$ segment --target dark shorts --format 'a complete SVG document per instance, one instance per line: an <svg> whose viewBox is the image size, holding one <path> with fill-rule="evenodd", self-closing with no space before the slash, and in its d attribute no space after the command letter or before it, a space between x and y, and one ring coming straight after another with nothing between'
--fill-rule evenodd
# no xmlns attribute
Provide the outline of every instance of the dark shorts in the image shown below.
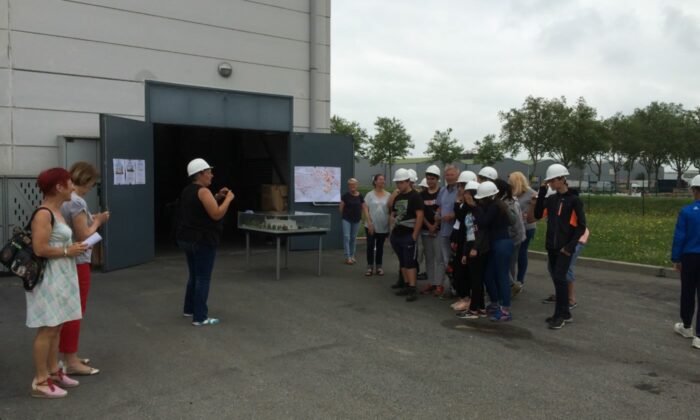
<svg viewBox="0 0 700 420"><path fill-rule="evenodd" d="M411 233L392 233L390 239L391 244L393 249L398 256L401 268L417 268L416 251L416 243L413 239Z"/></svg>

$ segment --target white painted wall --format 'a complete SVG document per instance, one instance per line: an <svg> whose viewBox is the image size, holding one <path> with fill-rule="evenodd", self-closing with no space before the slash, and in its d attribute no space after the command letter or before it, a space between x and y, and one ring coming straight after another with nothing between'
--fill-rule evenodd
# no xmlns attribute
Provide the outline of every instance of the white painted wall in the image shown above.
<svg viewBox="0 0 700 420"><path fill-rule="evenodd" d="M328 132L330 115L330 0L0 0L0 175L35 176L40 170L58 164L57 135L97 136L99 132L99 112L144 119L145 80L150 80L242 91L288 95L294 98L294 131L309 131L309 1L321 2L317 19L319 74L316 108L317 131ZM222 60L231 63L235 72L228 80L217 75L217 66Z"/></svg>

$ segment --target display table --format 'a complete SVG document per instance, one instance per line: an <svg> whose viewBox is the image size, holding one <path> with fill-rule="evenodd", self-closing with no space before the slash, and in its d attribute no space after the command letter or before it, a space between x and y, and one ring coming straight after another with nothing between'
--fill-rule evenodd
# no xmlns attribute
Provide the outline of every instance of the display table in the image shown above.
<svg viewBox="0 0 700 420"><path fill-rule="evenodd" d="M274 236L276 243L276 279L280 280L281 246L282 238L284 238L285 246L285 262L284 267L288 268L289 250L289 238L297 236L318 236L318 276L321 276L322 268L322 238L330 229L330 216L326 214L299 212L292 214L274 213L238 212L238 228L246 233L246 265L250 264L250 234L256 234Z"/></svg>

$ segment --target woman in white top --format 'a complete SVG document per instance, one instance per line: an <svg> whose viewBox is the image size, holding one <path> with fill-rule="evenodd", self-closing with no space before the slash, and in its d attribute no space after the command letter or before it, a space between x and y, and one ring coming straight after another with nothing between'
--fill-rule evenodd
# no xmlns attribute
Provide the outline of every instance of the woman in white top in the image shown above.
<svg viewBox="0 0 700 420"><path fill-rule="evenodd" d="M384 174L375 174L372 179L373 190L367 193L365 197L365 205L364 209L365 225L367 233L367 267L366 276L370 276L374 273L381 276L385 274L382 267L383 257L383 250L384 244L389 232L389 213L388 202L390 194L384 190L385 182Z"/></svg>
<svg viewBox="0 0 700 420"><path fill-rule="evenodd" d="M36 255L47 259L45 270L41 279L34 289L25 293L27 305L27 327L38 329L33 344L33 357L36 373L32 383L31 396L41 398L61 398L68 394L64 388L77 387L80 383L64 374L58 363L59 338L62 324L81 318L81 306L75 258L88 249L84 244L72 242L72 231L63 217L60 210L63 203L69 201L74 189L69 172L62 168L53 168L44 171L37 177L37 185L44 196L40 209L32 216L31 223L32 247Z"/></svg>

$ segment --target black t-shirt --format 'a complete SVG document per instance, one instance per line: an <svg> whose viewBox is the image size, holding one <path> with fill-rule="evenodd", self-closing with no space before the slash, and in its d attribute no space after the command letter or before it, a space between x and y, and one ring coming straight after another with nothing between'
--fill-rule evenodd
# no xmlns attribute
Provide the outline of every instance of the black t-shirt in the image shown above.
<svg viewBox="0 0 700 420"><path fill-rule="evenodd" d="M418 210L424 210L424 205L420 194L414 190L412 190L406 193L399 194L394 201L392 209L395 215L395 223L394 232L398 234L412 233L415 226L416 212Z"/></svg>
<svg viewBox="0 0 700 420"><path fill-rule="evenodd" d="M424 207L424 214L425 220L431 224L435 224L435 216L436 212L439 207L437 199L440 189L439 187L435 193L431 194L426 187L420 194L423 201ZM427 230L427 227L423 226L423 230Z"/></svg>
<svg viewBox="0 0 700 420"><path fill-rule="evenodd" d="M341 197L341 200L344 204L342 218L352 223L357 223L361 221L362 211L362 205L365 201L361 193L356 196L352 195L349 191Z"/></svg>

